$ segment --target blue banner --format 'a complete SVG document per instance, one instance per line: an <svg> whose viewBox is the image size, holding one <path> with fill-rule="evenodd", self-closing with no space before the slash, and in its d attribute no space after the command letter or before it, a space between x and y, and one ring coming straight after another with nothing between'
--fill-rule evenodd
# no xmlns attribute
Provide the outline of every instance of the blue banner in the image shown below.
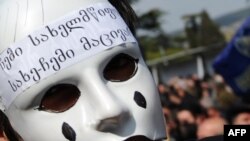
<svg viewBox="0 0 250 141"><path fill-rule="evenodd" d="M248 17L238 30L232 39L227 45L223 51L218 55L214 62L213 67L216 73L222 75L228 85L233 89L236 94L240 96L244 96L248 94L250 94L250 17Z"/></svg>

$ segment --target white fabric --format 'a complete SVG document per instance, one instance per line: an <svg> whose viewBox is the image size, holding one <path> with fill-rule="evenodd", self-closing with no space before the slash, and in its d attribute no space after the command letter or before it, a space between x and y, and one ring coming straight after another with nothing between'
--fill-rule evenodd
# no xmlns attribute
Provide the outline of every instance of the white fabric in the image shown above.
<svg viewBox="0 0 250 141"><path fill-rule="evenodd" d="M136 42L136 41L129 29L115 8L110 3L97 3L77 10L45 26L24 38L24 39L11 45L4 51L0 54L0 77L1 83L0 87L1 93L1 99L7 109L17 95L24 91L29 87L49 76L57 72L82 60L84 60L99 53L100 52L118 45L130 42Z"/></svg>

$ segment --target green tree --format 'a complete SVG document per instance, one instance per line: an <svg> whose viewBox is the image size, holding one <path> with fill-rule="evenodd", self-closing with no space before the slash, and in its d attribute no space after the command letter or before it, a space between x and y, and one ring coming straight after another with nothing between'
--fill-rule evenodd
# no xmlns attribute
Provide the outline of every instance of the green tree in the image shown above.
<svg viewBox="0 0 250 141"><path fill-rule="evenodd" d="M158 32L162 31L161 27L161 23L159 19L160 17L161 15L162 17L163 12L158 9L153 9L151 10L146 13L142 14L139 18L139 26L138 28L145 30L158 31Z"/></svg>
<svg viewBox="0 0 250 141"><path fill-rule="evenodd" d="M190 47L207 46L214 44L223 42L225 41L224 37L220 31L218 26L213 22L206 11L202 11L201 13L187 16L185 17L186 21L185 31L186 33L187 39L189 43Z"/></svg>
<svg viewBox="0 0 250 141"><path fill-rule="evenodd" d="M139 39L140 46L142 47L142 51L145 59L151 59L151 57L148 57L153 55L147 55L150 54L159 54L158 57L159 57L162 55L164 55L168 42L168 37L166 33L164 33L161 27L161 25L162 21L160 21L160 17L164 14L161 10L157 9L152 9L138 16L139 24L138 23L137 31L141 33L147 33L145 34L137 34L137 38ZM138 0L129 0L130 3L134 3L139 1Z"/></svg>
<svg viewBox="0 0 250 141"><path fill-rule="evenodd" d="M204 11L200 14L202 18L201 25L201 45L206 46L213 44L220 43L225 41L224 37L220 31L218 26L211 20L207 12L205 11Z"/></svg>

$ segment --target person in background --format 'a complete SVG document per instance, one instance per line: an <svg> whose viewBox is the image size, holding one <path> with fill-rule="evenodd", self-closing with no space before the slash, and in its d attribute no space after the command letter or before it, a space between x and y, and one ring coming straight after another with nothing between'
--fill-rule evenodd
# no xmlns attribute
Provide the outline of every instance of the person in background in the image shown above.
<svg viewBox="0 0 250 141"><path fill-rule="evenodd" d="M248 104L237 103L237 104L232 105L228 111L226 112L226 116L228 120L229 124L234 125L250 125L250 105Z"/></svg>
<svg viewBox="0 0 250 141"><path fill-rule="evenodd" d="M224 129L224 125L227 124L225 119L221 117L212 117L214 118L209 118L205 119L202 123L198 125L197 134L197 139L202 139L207 137L223 135Z"/></svg>
<svg viewBox="0 0 250 141"><path fill-rule="evenodd" d="M195 139L197 138L196 134L198 125L204 121L206 119L207 115L205 109L198 103L184 103L180 105L180 106L175 113L176 113L176 128L171 131L170 133L176 140L177 141L184 141L190 139Z"/></svg>
<svg viewBox="0 0 250 141"><path fill-rule="evenodd" d="M232 105L241 99L238 98L240 97L237 97L229 86L225 83L223 77L217 74L215 75L214 76L214 88L216 97L215 100L217 105L216 105L223 113L229 109L231 105Z"/></svg>

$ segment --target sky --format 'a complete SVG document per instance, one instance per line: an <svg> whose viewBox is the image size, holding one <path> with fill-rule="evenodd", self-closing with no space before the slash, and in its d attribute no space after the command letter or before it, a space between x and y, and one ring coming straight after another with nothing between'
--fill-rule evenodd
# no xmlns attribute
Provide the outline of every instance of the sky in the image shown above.
<svg viewBox="0 0 250 141"><path fill-rule="evenodd" d="M138 2L133 5L133 7L138 15L139 15L151 9L158 8L162 10L165 14L161 18L162 24L162 28L168 33L170 33L183 28L184 27L182 17L184 15L197 13L203 11L201 10L206 10L212 18L215 18L231 12L236 11L243 8L250 7L250 0L139 0Z"/></svg>

